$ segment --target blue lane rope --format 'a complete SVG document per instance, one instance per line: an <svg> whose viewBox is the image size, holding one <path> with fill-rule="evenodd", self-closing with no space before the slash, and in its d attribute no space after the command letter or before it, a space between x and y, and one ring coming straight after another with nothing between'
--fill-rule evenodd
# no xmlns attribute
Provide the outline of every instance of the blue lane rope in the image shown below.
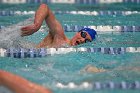
<svg viewBox="0 0 140 93"><path fill-rule="evenodd" d="M100 3L137 3L138 4L140 3L140 0L76 0L73 2L73 1L67 1L67 3L72 3L72 4L100 4ZM44 3L53 3L53 2L51 2L51 0L43 0L43 1L42 0L27 0L25 3L43 3L44 2ZM15 2L15 3L20 3L20 2ZM8 1L7 2L8 3ZM57 2L57 1L56 2ZM22 2L21 3L22 3Z"/></svg>
<svg viewBox="0 0 140 93"><path fill-rule="evenodd" d="M112 16L115 15L125 15L123 16L127 15L136 14L140 14L140 12L138 11L53 11L54 14L72 14L77 15L75 14L80 15L88 15L99 16L112 15ZM0 16L7 16L22 15L26 15L35 14L35 11L14 11L10 10L12 11L5 10L7 11L2 10L4 11L0 11Z"/></svg>
<svg viewBox="0 0 140 93"><path fill-rule="evenodd" d="M60 54L64 54L72 52L82 52L97 53L110 54L114 55L112 54L124 54L128 52L135 53L140 53L140 47L129 47L125 48L125 47L116 48L110 47L106 48L102 47L98 48L87 48L81 47L79 48L49 48L33 49L25 49L21 48L15 49L16 48L2 49L1 47L0 52L0 57L6 57L21 58L33 58L40 57L44 57L48 55Z"/></svg>
<svg viewBox="0 0 140 93"><path fill-rule="evenodd" d="M6 11L2 10L4 11L0 11L0 16L11 16L15 15L14 11Z"/></svg>
<svg viewBox="0 0 140 93"><path fill-rule="evenodd" d="M83 28L86 27L91 28L97 31L104 32L110 31L111 32L140 32L140 26L109 26L111 25L105 26L100 25L102 26L87 26L73 25L65 25L67 24L63 25L63 27L66 33L67 32L77 32ZM5 27L0 25L0 32L3 28L7 28L9 27ZM43 27L39 30L41 31L45 31L43 28L45 27L41 26Z"/></svg>
<svg viewBox="0 0 140 93"><path fill-rule="evenodd" d="M135 3L139 4L140 2L140 0L124 0L118 1L120 0L75 0L77 1L74 3L78 4L94 4L107 3Z"/></svg>
<svg viewBox="0 0 140 93"><path fill-rule="evenodd" d="M129 82L122 81L120 82L115 82L111 81L109 82L92 82L94 83L83 82L82 84L78 85L72 82L71 82L67 84L58 83L57 82L56 87L59 88L65 89L63 88L72 89L88 89L97 90L112 89L119 89L126 90L130 89L135 90L139 90L140 88L140 82L139 81Z"/></svg>
<svg viewBox="0 0 140 93"><path fill-rule="evenodd" d="M112 16L115 15L125 15L123 16L127 15L136 14L140 14L140 12L136 11L54 11L55 14L72 14L77 15L75 14L80 15L88 15L99 16L112 15Z"/></svg>
<svg viewBox="0 0 140 93"><path fill-rule="evenodd" d="M102 3L107 3L107 4L109 3L110 4L110 3L136 3L136 4L139 4L140 3L140 0L75 0L75 1L67 1L67 2L65 2L65 3L71 3L71 4L102 4ZM39 3L40 4L40 3L54 3L52 1L49 0L46 0L45 1L44 0L42 1L42 0L27 0L26 2L20 2L19 1L14 3L23 3L26 4L26 3ZM1 2L1 3L10 3L9 1L6 1L6 2ZM57 3L57 1L55 3ZM60 3L60 2L59 2ZM63 3L64 3L64 2Z"/></svg>
<svg viewBox="0 0 140 93"><path fill-rule="evenodd" d="M86 26L72 25L65 25L63 26L65 31L68 32L73 32L78 31L85 27L91 28L97 31L102 31L100 32L104 31L104 32L108 31L115 32L113 31L126 32L140 32L140 26Z"/></svg>
<svg viewBox="0 0 140 93"><path fill-rule="evenodd" d="M107 0L109 1L105 0L99 0L101 1L97 0L76 0L76 2L74 3L79 4L94 4L107 3L118 3L116 2L121 3L135 3L139 4L140 2L140 0L121 0L123 1L115 0Z"/></svg>
<svg viewBox="0 0 140 93"><path fill-rule="evenodd" d="M102 1L101 3L101 0L99 1L100 0L75 0L74 4L98 4L102 3L104 1L104 3L135 3L139 4L140 2L140 0L119 0L121 1L117 0L109 0L111 1L107 0L109 1L106 0L102 0ZM27 0L26 3L42 3L42 0L38 0L30 1L32 0ZM53 3L49 0L46 0L43 2L48 3ZM70 2L71 2L71 1L70 0ZM72 1L72 3L73 3L73 2Z"/></svg>

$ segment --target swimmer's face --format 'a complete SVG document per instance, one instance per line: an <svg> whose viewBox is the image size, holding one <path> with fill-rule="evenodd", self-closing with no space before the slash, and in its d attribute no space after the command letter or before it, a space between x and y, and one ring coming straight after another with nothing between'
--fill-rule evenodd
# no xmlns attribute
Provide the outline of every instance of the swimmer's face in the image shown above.
<svg viewBox="0 0 140 93"><path fill-rule="evenodd" d="M93 41L92 40L89 34L85 31L80 30L82 31L77 32L73 38L71 40L71 45L74 46L84 43L89 42Z"/></svg>

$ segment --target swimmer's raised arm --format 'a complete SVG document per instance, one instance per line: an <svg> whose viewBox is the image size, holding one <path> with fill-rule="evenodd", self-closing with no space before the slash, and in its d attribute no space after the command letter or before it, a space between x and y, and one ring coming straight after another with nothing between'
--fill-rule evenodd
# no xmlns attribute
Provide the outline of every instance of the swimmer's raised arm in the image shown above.
<svg viewBox="0 0 140 93"><path fill-rule="evenodd" d="M35 14L34 24L27 26L26 26L22 28L21 27L22 32L22 36L25 36L30 35L34 33L39 30L44 20L45 20L49 28L50 34L53 36L57 34L58 36L58 34L63 37L65 36L64 33L63 29L61 25L56 19L54 15L47 5L45 4L41 4Z"/></svg>
<svg viewBox="0 0 140 93"><path fill-rule="evenodd" d="M10 73L2 70L0 70L0 86L4 86L8 88L15 93L51 93L51 91L50 90L36 84L32 83L21 77Z"/></svg>
<svg viewBox="0 0 140 93"><path fill-rule="evenodd" d="M95 35L97 34L95 30L93 29L87 28L83 28L76 33L72 39L69 39L65 36L64 31L62 26L55 17L51 10L49 8L46 4L41 4L37 11L36 12L35 17L34 24L21 28L22 32L22 36L25 36L30 35L34 33L39 30L44 20L45 20L47 25L49 28L49 32L47 36L35 47L37 48L54 47L56 48L61 47L65 47L65 45L72 46L78 45L84 43L93 41L94 38L95 40Z"/></svg>

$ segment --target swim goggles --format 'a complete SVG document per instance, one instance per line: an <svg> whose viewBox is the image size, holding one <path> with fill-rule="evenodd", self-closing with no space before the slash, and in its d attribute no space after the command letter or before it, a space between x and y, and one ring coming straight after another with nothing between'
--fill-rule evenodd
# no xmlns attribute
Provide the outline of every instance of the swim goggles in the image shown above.
<svg viewBox="0 0 140 93"><path fill-rule="evenodd" d="M86 38L87 34L86 31L80 30L79 32L81 33L81 37L84 38L85 38L85 44L87 42L91 42L91 40L87 39Z"/></svg>

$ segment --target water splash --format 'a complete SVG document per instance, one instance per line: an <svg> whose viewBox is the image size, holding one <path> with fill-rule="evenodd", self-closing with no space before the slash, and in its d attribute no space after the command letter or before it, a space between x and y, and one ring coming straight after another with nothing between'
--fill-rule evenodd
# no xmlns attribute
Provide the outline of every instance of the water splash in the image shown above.
<svg viewBox="0 0 140 93"><path fill-rule="evenodd" d="M31 19L28 19L24 21L17 24L12 25L4 28L0 30L0 47L3 48L7 48L12 47L16 48L20 47L25 48L32 48L36 46L37 45L31 42L28 42L24 40L23 39L21 36L21 29L20 31L21 27L22 27L26 25L32 24L33 22L33 18L29 18Z"/></svg>

